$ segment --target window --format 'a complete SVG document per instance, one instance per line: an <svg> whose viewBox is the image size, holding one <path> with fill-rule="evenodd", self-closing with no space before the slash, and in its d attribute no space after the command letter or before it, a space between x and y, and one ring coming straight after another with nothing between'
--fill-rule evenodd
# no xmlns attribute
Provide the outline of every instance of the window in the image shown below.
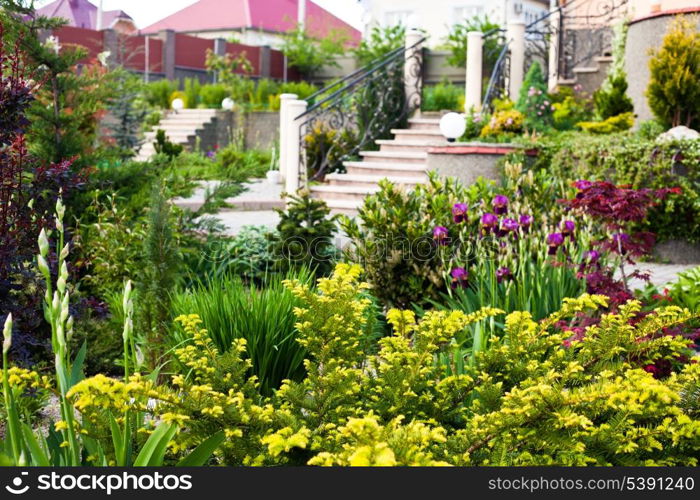
<svg viewBox="0 0 700 500"><path fill-rule="evenodd" d="M467 20L471 19L476 16L482 16L484 13L484 9L483 5L478 5L475 4L471 5L466 5L454 7L452 12L454 24L460 24Z"/></svg>
<svg viewBox="0 0 700 500"><path fill-rule="evenodd" d="M406 26L412 13L413 12L405 10L403 11L390 11L385 13L385 25L388 26L402 25Z"/></svg>

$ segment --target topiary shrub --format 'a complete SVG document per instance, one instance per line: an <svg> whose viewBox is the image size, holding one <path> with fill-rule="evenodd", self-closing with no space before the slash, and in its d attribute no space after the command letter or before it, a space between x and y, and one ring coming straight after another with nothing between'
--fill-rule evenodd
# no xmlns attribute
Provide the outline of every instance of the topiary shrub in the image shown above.
<svg viewBox="0 0 700 500"><path fill-rule="evenodd" d="M628 130L634 125L634 115L630 111L616 116L612 116L603 121L580 122L576 126L587 132L595 134L609 134Z"/></svg>
<svg viewBox="0 0 700 500"><path fill-rule="evenodd" d="M672 23L660 49L652 51L649 63L651 78L646 92L650 108L659 121L668 127L683 125L693 128L700 128L700 35L690 20L684 17L678 17Z"/></svg>
<svg viewBox="0 0 700 500"><path fill-rule="evenodd" d="M554 111L552 103L552 99L547 92L547 84L541 66L536 60L530 67L520 90L519 98L515 105L515 109L525 115L525 127L530 130L543 131L551 127L552 123L552 111Z"/></svg>

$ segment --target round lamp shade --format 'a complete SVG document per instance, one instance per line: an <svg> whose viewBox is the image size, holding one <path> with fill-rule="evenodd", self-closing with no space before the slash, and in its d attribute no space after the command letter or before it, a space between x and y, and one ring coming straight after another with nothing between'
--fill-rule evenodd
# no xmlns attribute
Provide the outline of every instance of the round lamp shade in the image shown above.
<svg viewBox="0 0 700 500"><path fill-rule="evenodd" d="M449 142L453 142L464 134L466 127L466 119L462 114L451 112L442 117L439 123L439 127L442 134L446 137Z"/></svg>
<svg viewBox="0 0 700 500"><path fill-rule="evenodd" d="M176 110L177 111L182 110L184 107L184 102L181 98L177 98L172 101L171 105L172 109Z"/></svg>
<svg viewBox="0 0 700 500"><path fill-rule="evenodd" d="M221 108L227 111L231 111L234 107L235 103L233 99L229 97L227 97L222 100L221 104Z"/></svg>

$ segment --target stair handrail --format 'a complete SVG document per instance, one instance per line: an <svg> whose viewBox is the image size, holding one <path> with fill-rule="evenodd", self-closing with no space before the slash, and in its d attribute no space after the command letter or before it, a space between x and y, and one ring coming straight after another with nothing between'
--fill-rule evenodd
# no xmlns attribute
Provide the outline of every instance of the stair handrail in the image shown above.
<svg viewBox="0 0 700 500"><path fill-rule="evenodd" d="M490 110L496 88L499 82L503 84L509 51L510 40L506 40L500 52L493 69L490 78L482 103L482 110Z"/></svg>
<svg viewBox="0 0 700 500"><path fill-rule="evenodd" d="M418 64L412 64L409 68L410 76L419 82L423 74L419 48L427 38L423 37L412 45L396 48L343 78L328 85L307 98L308 106L306 110L294 118L301 121L301 130L313 129L313 125L329 125L340 140L335 143L319 145L319 153L310 168L307 162L305 133L300 138L300 186L309 182L308 171L314 172L310 180L318 180L324 177L332 163L339 164L351 157L355 156L365 147L377 140L389 137L391 128L397 128L421 102L420 85L416 88L417 95L406 96L404 82L406 67L412 57L418 58ZM365 90L361 99L352 99ZM343 135L352 136L353 141L344 139ZM401 82L397 82L399 73Z"/></svg>

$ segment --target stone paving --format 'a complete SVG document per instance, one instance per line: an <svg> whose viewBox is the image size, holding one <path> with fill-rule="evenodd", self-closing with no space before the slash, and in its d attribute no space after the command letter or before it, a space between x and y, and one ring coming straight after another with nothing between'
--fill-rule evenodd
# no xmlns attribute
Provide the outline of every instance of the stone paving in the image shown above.
<svg viewBox="0 0 700 500"><path fill-rule="evenodd" d="M660 288L676 280L678 274L696 267L700 264L690 265L682 265L650 263L639 263L633 268L626 269L626 272L630 272L635 268L643 272L649 272L651 276L650 283ZM629 281L631 289L643 289L647 286L643 280L633 279Z"/></svg>

